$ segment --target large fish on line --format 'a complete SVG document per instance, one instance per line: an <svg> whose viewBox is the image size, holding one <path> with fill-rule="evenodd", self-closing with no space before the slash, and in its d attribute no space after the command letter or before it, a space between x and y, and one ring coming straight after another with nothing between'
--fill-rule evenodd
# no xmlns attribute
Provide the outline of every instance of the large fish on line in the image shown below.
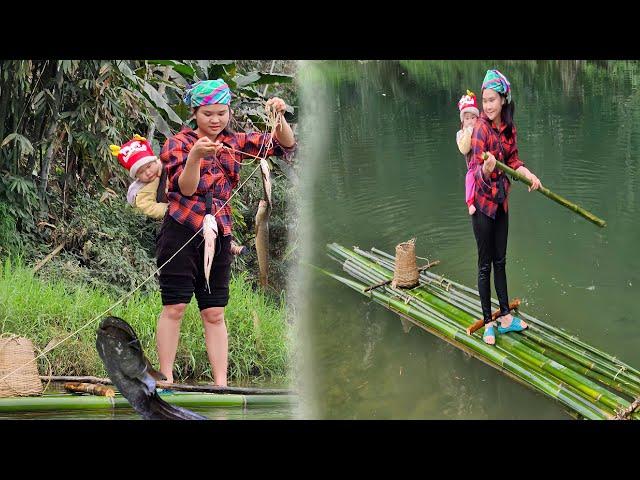
<svg viewBox="0 0 640 480"><path fill-rule="evenodd" d="M270 206L267 200L262 199L260 200L255 220L255 243L259 269L259 283L261 287L266 287L268 280L268 262L269 240L269 226Z"/></svg>
<svg viewBox="0 0 640 480"><path fill-rule="evenodd" d="M144 355L141 345L132 327L125 321L117 317L109 316L102 320L97 332L96 347L108 373L109 378L136 411L145 419L204 420L208 418L189 410L171 405L160 398L156 391L156 380L166 380L165 376L152 368L149 361Z"/></svg>

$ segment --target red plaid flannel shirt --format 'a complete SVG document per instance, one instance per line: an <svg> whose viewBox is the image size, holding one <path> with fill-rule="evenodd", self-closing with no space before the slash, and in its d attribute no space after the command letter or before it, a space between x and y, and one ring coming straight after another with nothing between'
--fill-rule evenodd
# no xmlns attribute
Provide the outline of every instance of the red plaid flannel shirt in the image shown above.
<svg viewBox="0 0 640 480"><path fill-rule="evenodd" d="M213 155L203 157L200 166L200 180L193 195L185 196L180 191L178 180L183 171L189 152L199 137L193 129L186 127L182 131L167 140L164 145L160 157L167 172L167 181L168 189L167 198L169 203L168 212L176 221L191 228L195 232L201 228L206 213L215 214L219 229L223 235L230 235L233 226L230 202L221 207L230 197L234 188L239 184L240 162L246 162L253 158L237 152L231 152L225 149L220 150L217 157ZM228 133L224 131L215 139L236 150L261 157L273 155L291 157L297 145L286 148L281 146L274 137L272 149L265 153L263 145L268 144L270 133ZM211 212L206 212L206 195L210 190L213 194Z"/></svg>
<svg viewBox="0 0 640 480"><path fill-rule="evenodd" d="M508 195L510 188L510 182L506 174L496 167L487 182L484 178L482 172L482 165L483 161L481 157L483 152L489 152L494 155L496 159L504 163L515 170L524 164L518 156L517 140L515 124L512 128L512 136L509 140L504 133L506 125L502 122L499 130L495 128L483 111L477 122L473 132L471 146L471 160L468 168L474 172L475 184L474 195L476 207L483 213L491 218L495 218L498 206L496 197L498 193L498 182L504 182L504 190L505 194L504 205L505 212L508 211Z"/></svg>

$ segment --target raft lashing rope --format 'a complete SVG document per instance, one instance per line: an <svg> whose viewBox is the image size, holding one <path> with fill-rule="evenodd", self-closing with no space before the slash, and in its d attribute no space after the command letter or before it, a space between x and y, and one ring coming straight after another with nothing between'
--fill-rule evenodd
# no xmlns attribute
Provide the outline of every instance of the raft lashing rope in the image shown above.
<svg viewBox="0 0 640 480"><path fill-rule="evenodd" d="M497 335L495 346L483 342L480 331L470 335L465 330L483 315L477 290L427 270L419 274L420 285L416 288L400 290L387 283L365 293L366 286L394 278L396 263L392 255L374 248L369 252L356 247L351 250L333 242L327 246L330 257L342 264L343 270L353 278L348 278L320 269L320 271L372 299L386 308L500 371L516 381L561 403L571 416L587 419L640 419L640 371L628 365L559 328L543 322L520 309L516 315L527 321L528 328L523 331ZM498 301L492 298L493 307L498 307Z"/></svg>

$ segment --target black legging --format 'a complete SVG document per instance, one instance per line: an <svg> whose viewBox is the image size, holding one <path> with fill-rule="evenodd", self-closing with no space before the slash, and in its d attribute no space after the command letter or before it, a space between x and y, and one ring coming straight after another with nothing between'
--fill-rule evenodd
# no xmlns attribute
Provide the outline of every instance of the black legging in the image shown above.
<svg viewBox="0 0 640 480"><path fill-rule="evenodd" d="M485 324L491 321L491 304L490 277L492 262L494 269L494 280L496 293L499 301L501 315L509 314L506 273L505 268L508 231L508 213L504 211L502 203L497 209L496 218L492 219L478 210L472 217L472 223L478 251L478 287Z"/></svg>

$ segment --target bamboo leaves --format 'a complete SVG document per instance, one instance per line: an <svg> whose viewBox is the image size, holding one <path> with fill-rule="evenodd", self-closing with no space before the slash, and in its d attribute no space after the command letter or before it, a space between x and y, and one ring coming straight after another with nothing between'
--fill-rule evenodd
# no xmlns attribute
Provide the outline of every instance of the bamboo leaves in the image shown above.
<svg viewBox="0 0 640 480"><path fill-rule="evenodd" d="M21 146L21 152L26 155L33 153L34 148L29 139L22 135L14 132L6 136L0 145L0 148L4 147L10 143L13 142Z"/></svg>

